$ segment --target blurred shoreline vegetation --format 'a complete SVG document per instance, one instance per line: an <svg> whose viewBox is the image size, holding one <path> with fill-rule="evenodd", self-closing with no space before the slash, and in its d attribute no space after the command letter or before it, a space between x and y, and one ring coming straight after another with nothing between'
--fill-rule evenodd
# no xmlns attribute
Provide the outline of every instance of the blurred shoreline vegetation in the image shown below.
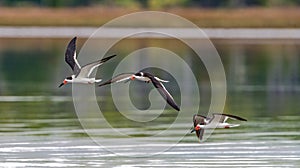
<svg viewBox="0 0 300 168"><path fill-rule="evenodd" d="M229 8L252 7L265 7L300 6L300 0L83 0L85 1L79 0L0 0L0 6L13 7L23 6L48 7L54 8L65 7L72 7L93 6L98 5L110 7L114 6L121 7L127 7L148 9L152 10L153 9L159 9L173 7L191 7L214 8Z"/></svg>
<svg viewBox="0 0 300 168"><path fill-rule="evenodd" d="M210 0L110 0L88 0L84 1L80 0L0 0L0 26L93 26L98 27L117 17L134 12L154 10L163 11L173 13L188 19L200 27L205 28L300 28L300 0Z"/></svg>

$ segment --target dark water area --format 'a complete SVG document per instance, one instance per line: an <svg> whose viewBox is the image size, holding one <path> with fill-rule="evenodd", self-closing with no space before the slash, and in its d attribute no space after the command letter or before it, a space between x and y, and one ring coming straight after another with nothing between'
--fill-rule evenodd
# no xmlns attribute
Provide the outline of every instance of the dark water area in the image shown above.
<svg viewBox="0 0 300 168"><path fill-rule="evenodd" d="M140 148L133 145L127 145L126 141L133 141L137 138L151 139L158 132L169 128L177 115L168 107L154 123L136 123L125 118L117 111L112 98L111 87L118 87L122 83L101 88L95 88L98 103L105 117L113 127L130 133L130 138L123 138L118 146L114 143L116 138L106 129L90 130L98 136L95 138L105 142L104 148L88 136L87 131L83 129L76 114L72 100L72 86L68 85L61 88L57 88L63 79L71 73L70 69L64 61L64 52L69 39L0 39L0 163L0 167L78 167L82 166L95 167L190 167L194 166L213 167L225 166L230 167L300 167L300 161L300 102L300 40L212 40L221 58L226 74L227 94L224 112L247 118L247 122L240 123L240 127L224 130L216 129L206 142L199 143L195 135L188 133L192 124L192 115L183 116L191 123L176 123L174 131L168 132L157 142L143 144ZM210 79L203 63L188 46L178 40L164 39L127 39L119 42L110 49L107 55L117 53L117 57L98 69L96 76L105 80L111 78L114 69L122 59L134 51L146 47L159 47L172 51L181 57L190 67L197 81L200 95L200 110L191 113L207 114L210 104L211 95ZM147 109L151 104L145 95L152 94L153 87L133 82L128 85L131 90L137 88L140 92L131 94L131 100L138 109ZM181 140L175 145L153 156L141 158L135 156L146 154L141 149L145 148L150 153L166 146L160 142L173 142L175 138ZM170 82L165 84L177 102L183 98L177 90L178 86ZM159 57L149 55L149 60L141 59L127 66L133 66L144 65L143 61L159 61ZM150 69L163 79L175 80L167 73L154 69ZM78 39L78 51L83 45L86 39ZM155 116L156 112L154 111L146 115ZM85 62L84 58L80 57L79 62ZM187 86L192 85L187 80Z"/></svg>

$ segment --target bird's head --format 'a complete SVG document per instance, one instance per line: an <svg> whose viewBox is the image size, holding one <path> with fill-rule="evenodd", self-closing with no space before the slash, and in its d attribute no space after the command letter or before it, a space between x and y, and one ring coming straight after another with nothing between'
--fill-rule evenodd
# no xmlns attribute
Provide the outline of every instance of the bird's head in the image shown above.
<svg viewBox="0 0 300 168"><path fill-rule="evenodd" d="M60 83L59 87L63 87L62 86L67 84L68 82L68 81L72 80L72 77L69 77L65 78L61 84Z"/></svg>
<svg viewBox="0 0 300 168"><path fill-rule="evenodd" d="M135 76L139 76L140 77L144 76L144 73L143 72L139 72L135 74Z"/></svg>
<svg viewBox="0 0 300 168"><path fill-rule="evenodd" d="M191 134L192 133L195 131L199 131L201 128L201 126L200 125L195 126L197 127L192 128Z"/></svg>
<svg viewBox="0 0 300 168"><path fill-rule="evenodd" d="M132 75L130 79L133 80L137 78L145 76L144 75L144 73L143 72L139 72L137 73L133 75Z"/></svg>
<svg viewBox="0 0 300 168"><path fill-rule="evenodd" d="M135 75L133 75L129 78L132 80L136 79L135 78Z"/></svg>
<svg viewBox="0 0 300 168"><path fill-rule="evenodd" d="M143 76L145 74L143 72L139 72L133 75L131 75L130 79L132 80L136 80L135 79Z"/></svg>

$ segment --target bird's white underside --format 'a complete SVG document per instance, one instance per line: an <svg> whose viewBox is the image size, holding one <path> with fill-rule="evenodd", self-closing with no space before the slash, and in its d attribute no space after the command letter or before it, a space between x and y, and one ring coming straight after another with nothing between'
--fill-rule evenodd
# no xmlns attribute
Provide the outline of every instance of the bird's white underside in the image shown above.
<svg viewBox="0 0 300 168"><path fill-rule="evenodd" d="M206 125L202 125L198 124L197 126L200 126L201 129L207 129L222 128L229 128L236 127L240 126L240 124L236 124L222 123L216 123L218 124L214 123L210 123Z"/></svg>
<svg viewBox="0 0 300 168"><path fill-rule="evenodd" d="M65 80L69 83L75 83L88 84L97 83L102 81L102 79L88 78L74 78L71 80Z"/></svg>

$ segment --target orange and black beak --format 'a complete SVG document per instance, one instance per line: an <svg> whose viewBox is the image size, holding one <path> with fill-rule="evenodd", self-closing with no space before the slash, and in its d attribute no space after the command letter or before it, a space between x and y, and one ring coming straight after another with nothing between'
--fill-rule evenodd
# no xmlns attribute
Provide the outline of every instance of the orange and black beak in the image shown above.
<svg viewBox="0 0 300 168"><path fill-rule="evenodd" d="M191 130L192 128L191 133L193 133L195 131L199 131L200 130L200 126L196 126L196 127L193 128L192 126Z"/></svg>
<svg viewBox="0 0 300 168"><path fill-rule="evenodd" d="M68 83L67 82L65 79L59 86L59 88Z"/></svg>
<svg viewBox="0 0 300 168"><path fill-rule="evenodd" d="M192 127L191 130L190 134L191 132L192 134L195 130L196 131L194 127Z"/></svg>
<svg viewBox="0 0 300 168"><path fill-rule="evenodd" d="M133 80L135 79L135 76L133 74L130 79Z"/></svg>

